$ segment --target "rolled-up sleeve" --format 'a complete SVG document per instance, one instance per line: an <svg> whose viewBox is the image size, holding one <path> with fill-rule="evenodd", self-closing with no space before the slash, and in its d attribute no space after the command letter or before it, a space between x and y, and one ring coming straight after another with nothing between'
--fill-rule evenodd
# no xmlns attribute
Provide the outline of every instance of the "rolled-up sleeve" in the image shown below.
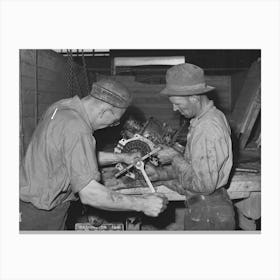
<svg viewBox="0 0 280 280"><path fill-rule="evenodd" d="M217 188L221 187L227 183L232 165L232 159L231 142L230 138L223 137L223 134L214 128L209 128L200 129L195 133L190 145L191 161L188 163L182 159L174 159L173 165L177 171L179 180L184 188L192 192L208 194L213 192Z"/></svg>
<svg viewBox="0 0 280 280"><path fill-rule="evenodd" d="M82 134L73 136L71 140L65 141L65 144L67 151L65 154L66 164L68 172L70 179L70 184L73 192L76 193L82 190L90 181L94 180L99 181L100 179L100 172L99 174L95 148L96 150L96 143L94 137L90 134Z"/></svg>

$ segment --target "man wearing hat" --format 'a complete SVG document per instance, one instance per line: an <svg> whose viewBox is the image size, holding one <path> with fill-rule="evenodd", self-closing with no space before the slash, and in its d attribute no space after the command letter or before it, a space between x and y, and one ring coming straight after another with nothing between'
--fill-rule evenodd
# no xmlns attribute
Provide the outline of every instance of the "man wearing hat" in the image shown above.
<svg viewBox="0 0 280 280"><path fill-rule="evenodd" d="M232 166L232 153L231 132L227 121L223 113L214 106L213 101L209 100L206 94L214 89L212 86L206 85L203 70L197 66L187 63L174 66L167 71L166 80L166 88L162 90L161 94L168 97L173 106L173 111L178 111L185 117L191 120L184 155L180 154L172 148L167 147L161 150L158 155L161 162L165 163L170 162L169 166L156 170L148 166L146 171L150 176L152 180L165 180L174 178L178 178L178 184L173 184L173 189L186 195L186 210L184 224L185 230L231 230L235 229L235 222L233 206L224 187L227 183Z"/></svg>
<svg viewBox="0 0 280 280"><path fill-rule="evenodd" d="M131 95L121 83L108 79L94 83L89 95L81 99L77 96L59 101L48 108L37 126L27 150L20 169L20 230L64 230L65 223L70 202L79 198L83 204L107 210L116 211L124 210L141 211L150 216L156 216L166 208L167 200L162 194L151 194L140 196L131 196L119 194L107 188L100 183L100 174L97 165L112 164L118 162L132 163L139 154L126 154L100 153L96 157L95 140L92 134L96 130L111 126L117 125L121 117L131 102Z"/></svg>

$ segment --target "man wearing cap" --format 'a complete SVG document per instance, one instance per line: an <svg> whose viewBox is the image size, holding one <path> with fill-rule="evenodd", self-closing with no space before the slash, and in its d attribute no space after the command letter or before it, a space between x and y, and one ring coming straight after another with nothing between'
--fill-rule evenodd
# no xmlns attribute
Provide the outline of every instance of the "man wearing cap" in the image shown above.
<svg viewBox="0 0 280 280"><path fill-rule="evenodd" d="M82 203L88 205L102 209L116 211L132 210L141 211L150 216L156 216L166 208L167 200L162 194L152 194L140 196L131 196L119 194L107 188L100 183L100 175L97 162L101 165L119 162L132 163L139 154L126 154L100 153L96 157L95 144L95 139L92 134L96 130L118 124L121 117L131 102L131 95L123 85L107 78L94 84L89 95L81 99L77 96L59 101L48 108L37 126L27 150L20 169L20 230L60 230L64 229L68 209L71 201L80 199Z"/></svg>
<svg viewBox="0 0 280 280"><path fill-rule="evenodd" d="M179 111L184 117L191 119L184 156L172 148L166 147L160 151L158 155L161 162L165 163L170 162L171 164L157 170L147 166L146 170L152 180L169 180L173 178L177 179L172 186L175 190L186 195L186 210L184 224L185 230L231 230L235 229L235 223L233 206L224 187L227 183L232 166L232 155L231 132L227 121L223 113L214 106L213 101L209 100L206 94L214 89L212 86L206 85L203 70L197 66L187 63L174 66L167 71L166 80L166 88L160 93L168 97L173 106L173 111Z"/></svg>

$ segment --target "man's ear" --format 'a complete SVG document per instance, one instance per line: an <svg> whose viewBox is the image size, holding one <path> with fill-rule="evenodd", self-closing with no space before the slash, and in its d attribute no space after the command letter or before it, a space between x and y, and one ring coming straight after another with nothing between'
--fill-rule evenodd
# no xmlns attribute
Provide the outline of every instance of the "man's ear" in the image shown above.
<svg viewBox="0 0 280 280"><path fill-rule="evenodd" d="M100 108L98 116L100 117L98 118L102 118L104 114L106 109L103 107L101 108Z"/></svg>
<svg viewBox="0 0 280 280"><path fill-rule="evenodd" d="M110 118L113 114L112 109L106 106L105 107L104 106L100 112L100 116L101 118L109 116Z"/></svg>
<svg viewBox="0 0 280 280"><path fill-rule="evenodd" d="M194 104L199 102L200 101L200 97L197 95L191 95L193 96L189 96L189 100L191 103L195 103Z"/></svg>
<svg viewBox="0 0 280 280"><path fill-rule="evenodd" d="M106 103L102 103L101 105L100 103L99 112L99 117L101 117L101 118L105 115L111 112L110 111L109 105L108 107Z"/></svg>

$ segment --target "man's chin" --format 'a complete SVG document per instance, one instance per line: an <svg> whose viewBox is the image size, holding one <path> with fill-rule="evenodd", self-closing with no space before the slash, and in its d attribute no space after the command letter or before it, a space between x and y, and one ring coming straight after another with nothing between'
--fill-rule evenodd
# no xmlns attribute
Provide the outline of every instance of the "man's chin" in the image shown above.
<svg viewBox="0 0 280 280"><path fill-rule="evenodd" d="M185 113L183 114L182 114L185 118L190 119L194 118L195 117L193 113Z"/></svg>

